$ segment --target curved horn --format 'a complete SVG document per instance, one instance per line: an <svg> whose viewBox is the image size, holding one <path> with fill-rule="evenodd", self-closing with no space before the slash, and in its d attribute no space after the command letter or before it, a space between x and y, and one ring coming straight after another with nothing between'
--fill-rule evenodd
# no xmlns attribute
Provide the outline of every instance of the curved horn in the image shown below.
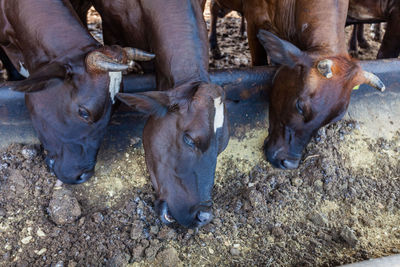
<svg viewBox="0 0 400 267"><path fill-rule="evenodd" d="M127 56L129 60L142 61L148 61L154 58L156 56L153 54L139 49L128 47L123 48L123 49L126 53Z"/></svg>
<svg viewBox="0 0 400 267"><path fill-rule="evenodd" d="M106 72L113 71L123 71L128 69L130 67L126 64L122 64L117 62L111 58L102 53L98 51L93 51L88 54L86 58L86 65L87 65L89 69L94 70Z"/></svg>
<svg viewBox="0 0 400 267"><path fill-rule="evenodd" d="M333 74L331 69L333 65L333 61L329 59L325 59L320 61L319 62L317 66L318 71L325 77L329 79L332 78Z"/></svg>
<svg viewBox="0 0 400 267"><path fill-rule="evenodd" d="M386 88L383 82L374 74L370 72L364 71L363 70L363 74L366 80L366 82L365 83L369 85L382 92L386 89Z"/></svg>

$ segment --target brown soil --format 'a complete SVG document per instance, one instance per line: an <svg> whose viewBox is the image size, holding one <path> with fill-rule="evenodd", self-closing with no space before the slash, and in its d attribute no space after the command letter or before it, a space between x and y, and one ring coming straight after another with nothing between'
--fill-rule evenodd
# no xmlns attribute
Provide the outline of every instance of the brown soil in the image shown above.
<svg viewBox="0 0 400 267"><path fill-rule="evenodd" d="M323 128L308 146L299 170L285 171L275 169L263 159L261 147L266 134L266 122L252 128L246 125L236 129L227 149L219 157L213 197L215 218L210 224L200 230L190 230L175 226L171 228L162 225L153 211L154 194L144 163L144 154L140 140L133 140L132 145L123 151L108 149L101 149L95 177L81 185L61 185L45 166L44 153L39 145L12 145L0 152L0 266L100 266L152 266L156 265L173 266L331 266L398 253L400 249L400 130L385 133L385 137L376 137L370 134L371 129L362 123L347 119L333 125ZM239 35L240 18L233 14L220 21L219 38L222 52L228 54L224 59L217 61L212 60L211 65L219 68L248 65L250 60L247 44ZM90 29L101 29L98 24Z"/></svg>

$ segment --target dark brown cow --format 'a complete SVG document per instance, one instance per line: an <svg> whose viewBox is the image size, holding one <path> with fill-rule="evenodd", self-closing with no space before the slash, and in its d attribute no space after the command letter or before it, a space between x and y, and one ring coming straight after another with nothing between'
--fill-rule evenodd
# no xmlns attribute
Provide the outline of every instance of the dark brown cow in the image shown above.
<svg viewBox="0 0 400 267"><path fill-rule="evenodd" d="M266 50L272 61L281 65L274 78L272 90L270 92L269 121L269 134L264 146L264 151L267 158L275 167L286 169L297 168L304 148L314 133L322 126L340 119L345 114L353 87L363 83L369 84L383 91L385 87L380 80L372 74L363 71L356 61L351 59L346 49L344 30L348 5L348 0L311 1L307 0L249 0L243 2L243 10L248 26L248 36L252 59L254 65L266 64L267 58ZM260 41L257 40L257 33Z"/></svg>
<svg viewBox="0 0 400 267"><path fill-rule="evenodd" d="M222 18L232 11L232 9L240 13L242 12L242 1L240 0L229 1L223 0L211 0L210 9L211 18L210 27L210 33L209 38L210 48L212 55L214 59L219 59L224 58L220 51L218 44L217 37L217 22L218 18ZM242 14L242 17L240 31L241 35L244 36L245 30L245 20ZM228 4L227 6L223 6L226 1Z"/></svg>
<svg viewBox="0 0 400 267"><path fill-rule="evenodd" d="M382 43L377 55L377 59L388 58L397 58L400 53L400 0L350 0L348 15L348 24L359 23L368 23L387 22L387 26L385 34L383 38Z"/></svg>
<svg viewBox="0 0 400 267"><path fill-rule="evenodd" d="M138 56L136 50L117 46L109 47L103 47L96 41L92 37L79 21L77 16L68 1L61 1L43 0L39 1L23 0L0 0L0 46L11 61L21 74L28 79L7 83L14 90L27 93L25 99L34 127L40 140L48 152L47 163L61 181L68 183L82 183L92 176L98 150L110 117L113 98L119 90L121 79L121 71L126 70L130 67L134 59L151 59L152 55L142 53Z"/></svg>
<svg viewBox="0 0 400 267"><path fill-rule="evenodd" d="M225 149L229 138L223 88L210 83L208 71L208 56L207 33L199 0L129 0L114 2L102 0L93 0L96 9L102 15L104 39L107 44L129 45L153 51L156 55L155 64L158 91L136 94L118 94L118 99L134 108L150 115L143 132L143 141L147 165L157 196L156 208L160 213L161 220L168 225L175 219L180 224L187 227L198 227L207 223L212 219L211 208L212 201L211 196L217 159L217 155Z"/></svg>
<svg viewBox="0 0 400 267"><path fill-rule="evenodd" d="M354 56L356 56L358 52L358 46L364 49L368 49L371 47L370 46L367 40L365 39L364 34L364 24L355 24L352 31L351 37L349 43L349 53Z"/></svg>

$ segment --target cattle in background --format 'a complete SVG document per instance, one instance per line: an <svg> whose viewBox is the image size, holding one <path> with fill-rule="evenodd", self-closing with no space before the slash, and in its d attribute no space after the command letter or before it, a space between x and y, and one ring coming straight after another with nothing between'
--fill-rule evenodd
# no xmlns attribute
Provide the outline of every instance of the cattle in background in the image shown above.
<svg viewBox="0 0 400 267"><path fill-rule="evenodd" d="M224 58L220 51L218 44L217 37L217 22L218 18L222 18L224 17L233 10L234 10L240 13L242 12L242 5L241 0L230 1L222 0L211 0L210 9L211 18L210 27L209 43L211 52L214 59L219 59ZM242 14L240 30L241 35L244 36L245 30L245 19ZM224 6L224 3L227 3L227 6Z"/></svg>
<svg viewBox="0 0 400 267"><path fill-rule="evenodd" d="M353 56L357 56L358 50L358 46L364 49L368 49L371 47L370 46L367 40L365 39L364 34L364 25L362 24L355 24L352 31L351 37L349 43L349 53Z"/></svg>
<svg viewBox="0 0 400 267"><path fill-rule="evenodd" d="M349 102L352 89L360 84L367 83L382 91L386 88L383 84L374 74L363 71L357 62L351 59L347 51L344 32L347 10L349 2L345 0L333 1L288 0L284 1L272 0L248 0L243 3L243 10L247 23L248 37L253 65L265 65L267 61L267 51L272 61L281 65L275 76L269 98L269 133L264 145L264 153L273 166L284 169L292 169L298 167L303 151L312 136L324 125L340 120L346 112Z"/></svg>
<svg viewBox="0 0 400 267"><path fill-rule="evenodd" d="M226 147L229 139L224 92L222 88L210 82L208 71L208 55L207 32L199 0L132 0L118 1L118 6L106 0L92 0L93 4L102 17L104 39L106 44L130 45L156 53L154 64L158 91L135 94L118 94L117 96L121 101L135 109L150 115L143 132L143 142L147 167L157 196L156 207L160 214L160 219L168 225L175 220L180 224L187 227L199 227L211 221L212 217L211 207L212 203L211 192L213 187L217 157ZM129 14L124 17L118 14Z"/></svg>
<svg viewBox="0 0 400 267"><path fill-rule="evenodd" d="M388 58L397 58L400 53L400 0L350 0L348 12L348 24L363 23L372 23L387 22L387 28L382 40L382 43L377 55L377 59Z"/></svg>
<svg viewBox="0 0 400 267"><path fill-rule="evenodd" d="M104 47L92 38L85 27L79 22L78 18L69 1L60 1L44 0L40 1L20 0L0 0L0 45L4 52L1 57L9 59L25 80L10 82L5 83L14 90L26 93L25 100L35 129L41 142L48 153L46 161L59 179L66 183L82 183L93 175L98 150L110 118L111 109L115 94L119 91L121 79L121 71L127 70L135 59L150 59L154 56L131 48L123 48L118 46Z"/></svg>

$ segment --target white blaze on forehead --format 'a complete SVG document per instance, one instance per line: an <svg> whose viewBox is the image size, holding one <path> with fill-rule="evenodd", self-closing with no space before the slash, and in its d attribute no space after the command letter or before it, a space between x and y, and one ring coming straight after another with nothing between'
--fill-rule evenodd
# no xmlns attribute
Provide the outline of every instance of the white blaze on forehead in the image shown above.
<svg viewBox="0 0 400 267"><path fill-rule="evenodd" d="M28 78L30 75L29 71L25 68L22 62L19 62L20 68L19 73L26 78Z"/></svg>
<svg viewBox="0 0 400 267"><path fill-rule="evenodd" d="M214 121L214 131L216 134L217 129L222 127L224 122L224 105L222 101L221 97L218 97L214 99L215 114Z"/></svg>
<svg viewBox="0 0 400 267"><path fill-rule="evenodd" d="M109 88L110 95L113 105L115 102L115 96L120 90L121 83L122 79L122 72L109 72L110 81Z"/></svg>

